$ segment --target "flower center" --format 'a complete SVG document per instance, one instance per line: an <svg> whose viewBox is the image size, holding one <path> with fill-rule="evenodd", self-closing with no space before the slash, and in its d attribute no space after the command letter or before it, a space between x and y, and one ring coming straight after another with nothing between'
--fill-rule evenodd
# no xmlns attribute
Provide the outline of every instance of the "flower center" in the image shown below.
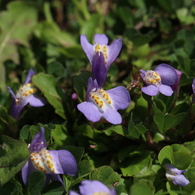
<svg viewBox="0 0 195 195"><path fill-rule="evenodd" d="M18 105L22 99L29 96L29 95L34 94L37 90L35 86L33 85L35 84L29 83L28 84L22 85L17 92L16 96L16 100L15 100Z"/></svg>
<svg viewBox="0 0 195 195"><path fill-rule="evenodd" d="M107 64L108 58L108 50L107 45L95 44L95 53L98 52L102 52L103 56L104 56L104 60L105 64Z"/></svg>
<svg viewBox="0 0 195 195"><path fill-rule="evenodd" d="M110 193L106 192L96 192L91 195L112 195Z"/></svg>
<svg viewBox="0 0 195 195"><path fill-rule="evenodd" d="M159 74L151 70L147 71L144 78L142 79L147 83L145 84L150 84L157 85L161 83L161 78Z"/></svg>
<svg viewBox="0 0 195 195"><path fill-rule="evenodd" d="M97 89L95 88L91 90L89 94L89 98L91 102L92 101L97 107L101 112L104 112L105 111L107 107L113 108L112 104L112 100L111 99L105 90L101 89Z"/></svg>
<svg viewBox="0 0 195 195"><path fill-rule="evenodd" d="M36 168L41 171L45 173L55 173L56 171L52 157L49 151L44 148L45 149L43 149L38 152L32 152L30 155L31 161L35 167Z"/></svg>

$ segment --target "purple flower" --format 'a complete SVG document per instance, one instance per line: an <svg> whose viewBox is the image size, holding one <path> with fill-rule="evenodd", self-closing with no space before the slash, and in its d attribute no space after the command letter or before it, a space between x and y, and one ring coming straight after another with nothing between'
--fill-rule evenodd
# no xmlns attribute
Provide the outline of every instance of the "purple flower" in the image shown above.
<svg viewBox="0 0 195 195"><path fill-rule="evenodd" d="M195 77L192 83L192 88L193 92L192 103L193 105L195 102Z"/></svg>
<svg viewBox="0 0 195 195"><path fill-rule="evenodd" d="M177 75L177 79L178 78L176 83L175 84L171 86L173 90L173 91L178 92L178 91L180 80L182 73L182 72L176 69L175 70Z"/></svg>
<svg viewBox="0 0 195 195"><path fill-rule="evenodd" d="M73 176L77 173L77 165L76 161L74 157L69 151L65 150L47 150L46 147L46 140L44 136L45 132L44 128L42 127L40 132L35 135L32 141L29 145L30 156L28 161L26 163L22 169L22 177L24 184L27 184L28 178L32 172L36 171L40 171L46 174L46 185L51 180L56 181L60 181L64 186L64 184L59 174L67 174Z"/></svg>
<svg viewBox="0 0 195 195"><path fill-rule="evenodd" d="M108 187L99 181L95 180L92 181L88 180L84 180L86 181L82 181L80 187L79 185L80 195L94 195L96 194L99 195L97 194L101 195L99 194L106 195L116 195L116 190L115 192L114 188L109 189ZM79 195L79 194L73 191L71 191L70 190L69 195Z"/></svg>
<svg viewBox="0 0 195 195"><path fill-rule="evenodd" d="M30 69L25 82L24 85L21 86L17 92L16 95L14 93L10 87L7 87L9 91L13 98L13 102L12 102L10 114L16 119L18 118L24 106L25 106L29 103L31 106L35 107L39 107L44 106L45 102L46 101L42 98L38 97L35 93L37 92L37 88L34 85L31 80L32 76L36 73L31 69Z"/></svg>
<svg viewBox="0 0 195 195"><path fill-rule="evenodd" d="M142 92L150 96L156 96L159 92L163 94L163 95L170 96L172 95L173 91L171 87L172 86L177 83L178 78L177 74L174 68L167 64L160 64L153 70L155 71L150 70L148 71L140 70L141 72L140 74L146 86L142 87Z"/></svg>
<svg viewBox="0 0 195 195"><path fill-rule="evenodd" d="M108 39L106 35L104 34L95 34L94 39L95 44L93 45L89 43L86 37L86 35L81 35L80 38L81 45L88 58L90 62L90 64L92 64L94 56L97 52L102 52L102 53L104 57L104 63L107 69L108 70L111 64L117 57L122 47L122 40L120 39L115 40L111 45L108 45Z"/></svg>
<svg viewBox="0 0 195 195"><path fill-rule="evenodd" d="M188 179L187 180L183 174L183 173L187 171L183 170L180 170L173 166L174 165L169 164L165 164L164 167L166 170L166 175L167 179L171 181L176 185L178 185L184 187L190 183Z"/></svg>
<svg viewBox="0 0 195 195"><path fill-rule="evenodd" d="M106 80L107 74L107 69L105 65L104 64L104 58L102 52L97 52L94 57L93 59L92 66L92 74L93 80L96 80L99 86L102 87L104 84Z"/></svg>
<svg viewBox="0 0 195 195"><path fill-rule="evenodd" d="M86 97L86 101L77 105L77 108L84 114L87 119L93 122L95 122L99 121L101 117L103 117L109 122L113 124L119 124L122 122L122 118L120 114L116 110L124 109L128 107L130 103L130 97L129 93L125 87L120 86L106 91L99 87L99 86L96 80L92 80L91 76L88 80L88 85Z"/></svg>

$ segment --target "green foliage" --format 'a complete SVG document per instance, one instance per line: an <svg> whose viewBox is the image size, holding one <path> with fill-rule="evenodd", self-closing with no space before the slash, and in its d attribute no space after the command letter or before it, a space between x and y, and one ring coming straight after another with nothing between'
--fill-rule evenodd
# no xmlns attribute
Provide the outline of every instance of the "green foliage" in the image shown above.
<svg viewBox="0 0 195 195"><path fill-rule="evenodd" d="M56 82L55 78L50 75L44 74L45 73L42 73L38 74L33 77L33 81L36 86L40 89L46 98L49 103L54 107L56 113L61 116L61 117L65 119L66 118L65 116L64 109L62 103L61 97L59 96L57 90L56 91L56 86L57 80Z"/></svg>
<svg viewBox="0 0 195 195"><path fill-rule="evenodd" d="M45 183L45 175L43 173L36 171L38 172L33 172L30 176L28 183L27 190L29 194L36 195L34 194L40 195Z"/></svg>
<svg viewBox="0 0 195 195"><path fill-rule="evenodd" d="M1 186L5 184L7 182L13 177L14 177L17 172L19 172L26 162L29 156L29 152L26 143L21 142L13 139L7 136L2 136L2 140L3 142L0 151L0 166L1 164L0 172L1 176L0 183Z"/></svg>
<svg viewBox="0 0 195 195"><path fill-rule="evenodd" d="M80 0L64 1L56 0L50 1L42 0L26 1L22 0L8 1L0 1L0 122L0 195L68 195L70 190L78 191L80 183L84 180L99 180L107 186L115 189L118 195L160 195L169 194L173 195L188 194L195 194L195 140L195 105L192 101L193 92L192 82L195 77L195 29L194 25L195 17L195 6L192 0L159 0L155 1L145 0L95 1ZM80 44L80 35L85 34L91 44L95 43L93 38L96 33L107 34L110 43L121 37L123 44L121 52L108 71L108 75L104 89L110 89L121 85L128 89L131 97L131 105L124 110L118 110L122 117L122 123L117 125L110 124L103 118L95 123L88 121L82 113L78 111L77 105L86 100L88 78L92 76L90 63ZM78 165L78 172L74 177L66 174L59 176L63 179L64 186L59 182L53 181L45 185L46 177L41 171L33 172L28 179L28 184L24 185L21 176L21 169L29 158L29 151L27 145L40 130L40 127L44 127L48 150L69 150L75 158ZM169 64L183 73L180 80L178 90L170 97L161 94L151 97L142 93L141 88L144 85L140 76L140 70L152 70L160 63ZM24 106L19 119L14 119L10 114L11 105L13 100L5 86L11 87L15 93L23 83L30 67L37 73L31 78L33 83L38 89L38 95L45 100L46 104L42 107ZM164 164L171 164L181 170L185 170L184 176L191 182L184 187L175 185L166 178Z"/></svg>

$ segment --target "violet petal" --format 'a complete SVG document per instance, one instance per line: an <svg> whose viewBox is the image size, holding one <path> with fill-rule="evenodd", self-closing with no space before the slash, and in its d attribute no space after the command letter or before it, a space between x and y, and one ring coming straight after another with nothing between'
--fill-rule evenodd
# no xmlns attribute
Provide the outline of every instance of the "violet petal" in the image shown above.
<svg viewBox="0 0 195 195"><path fill-rule="evenodd" d="M28 102L31 106L35 107L39 107L44 106L46 101L42 98L39 97L35 94L33 94L28 97Z"/></svg>
<svg viewBox="0 0 195 195"><path fill-rule="evenodd" d="M119 86L117 87L106 91L111 98L113 103L116 110L120 110L121 108L121 110L127 108L129 105L131 100L130 97L129 93L126 88L122 86Z"/></svg>
<svg viewBox="0 0 195 195"><path fill-rule="evenodd" d="M98 89L99 87L98 82L97 84L97 80L93 80L92 77L89 77L88 81L87 90L86 96L86 100L88 100L89 93L90 93L92 89Z"/></svg>
<svg viewBox="0 0 195 195"><path fill-rule="evenodd" d="M122 122L122 118L121 116L117 111L117 110L112 109L108 109L103 113L103 117L109 122L116 125L119 124L123 123Z"/></svg>
<svg viewBox="0 0 195 195"><path fill-rule="evenodd" d="M107 69L104 63L104 58L102 52L97 52L94 57L92 63L92 71L93 79L96 79L99 86L102 87L104 84L106 80L107 73Z"/></svg>
<svg viewBox="0 0 195 195"><path fill-rule="evenodd" d="M92 63L93 56L94 54L94 50L93 45L88 42L86 35L81 35L80 38L81 45L90 62L91 65Z"/></svg>
<svg viewBox="0 0 195 195"><path fill-rule="evenodd" d="M34 151L38 152L44 148L46 148L46 143L45 134L45 130L42 126L41 128L41 132L37 133L32 140L30 145L29 150L30 152L34 152ZM38 145L39 147L37 148L36 146Z"/></svg>
<svg viewBox="0 0 195 195"><path fill-rule="evenodd" d="M157 87L153 85L149 85L141 88L142 92L150 96L156 96L157 95L159 91Z"/></svg>
<svg viewBox="0 0 195 195"><path fill-rule="evenodd" d="M20 104L16 104L15 100L13 100L11 105L10 114L13 118L18 119L23 108Z"/></svg>
<svg viewBox="0 0 195 195"><path fill-rule="evenodd" d="M22 174L22 179L25 185L27 184L28 180L28 179L32 172L33 173L35 171L37 171L37 169L35 169L31 161L29 159L23 167L21 172Z"/></svg>
<svg viewBox="0 0 195 195"><path fill-rule="evenodd" d="M32 76L35 74L34 70L31 68L28 73L26 80L24 84L30 83L31 81Z"/></svg>
<svg viewBox="0 0 195 195"><path fill-rule="evenodd" d="M168 173L172 174L173 175L179 175L187 171L183 170L180 170L175 167L171 164L165 164L164 167Z"/></svg>
<svg viewBox="0 0 195 195"><path fill-rule="evenodd" d="M57 150L50 150L51 154L52 154L56 153L55 154L57 157L59 161L59 163L61 166L62 170L61 174L67 174L73 176L75 176L78 170L76 161L74 157L69 151L65 150L61 150L55 151ZM55 162L55 159L54 160ZM57 163L56 164L57 166Z"/></svg>
<svg viewBox="0 0 195 195"><path fill-rule="evenodd" d="M71 190L69 191L69 195L81 195Z"/></svg>
<svg viewBox="0 0 195 195"><path fill-rule="evenodd" d="M163 95L170 96L173 94L173 91L171 87L163 84L162 83L159 87L159 92L163 94Z"/></svg>
<svg viewBox="0 0 195 195"><path fill-rule="evenodd" d="M178 92L179 84L180 84L180 80L182 73L182 72L176 69L173 69L176 71L177 77L177 82L173 85L171 86L173 90L173 91Z"/></svg>
<svg viewBox="0 0 195 195"><path fill-rule="evenodd" d="M10 87L7 87L7 88L9 92L12 96L13 99L16 99L16 96L13 91Z"/></svg>
<svg viewBox="0 0 195 195"><path fill-rule="evenodd" d="M85 180L83 182L82 180L80 187L79 185L80 193L83 195L90 195L94 194L98 192L104 192L110 194L110 191L108 187L99 181L93 180L94 181Z"/></svg>
<svg viewBox="0 0 195 195"><path fill-rule="evenodd" d="M107 45L108 43L108 39L106 35L104 34L95 34L94 38L94 42L102 45Z"/></svg>
<svg viewBox="0 0 195 195"><path fill-rule="evenodd" d="M140 76L142 77L142 80L144 78L147 71L143 70L140 70L141 74L140 72Z"/></svg>
<svg viewBox="0 0 195 195"><path fill-rule="evenodd" d="M122 46L122 39L118 39L116 40L112 43L112 44L108 46L108 57L107 68L108 70L110 66L117 57L119 54L121 50Z"/></svg>
<svg viewBox="0 0 195 195"><path fill-rule="evenodd" d="M83 102L77 105L78 110L82 112L89 121L95 122L99 121L102 116L102 114L95 105L91 102Z"/></svg>
<svg viewBox="0 0 195 195"><path fill-rule="evenodd" d="M194 78L192 84L192 88L194 94L195 92L195 78Z"/></svg>
<svg viewBox="0 0 195 195"><path fill-rule="evenodd" d="M23 167L22 170L22 179L25 185L27 184L29 175L29 161L27 161Z"/></svg>
<svg viewBox="0 0 195 195"><path fill-rule="evenodd" d="M63 169L59 160L59 154L57 150L48 150L52 158L53 164L54 162L55 172L53 173L58 174L65 174Z"/></svg>
<svg viewBox="0 0 195 195"><path fill-rule="evenodd" d="M178 78L177 75L177 74L174 68L167 64L161 64L157 66L154 70L156 72L160 75L161 79L161 81L162 83L170 86L175 84L176 83Z"/></svg>
<svg viewBox="0 0 195 195"><path fill-rule="evenodd" d="M190 183L188 179L186 179L184 175L180 174L182 175L177 175L173 177L173 182L176 186L177 185L184 187Z"/></svg>

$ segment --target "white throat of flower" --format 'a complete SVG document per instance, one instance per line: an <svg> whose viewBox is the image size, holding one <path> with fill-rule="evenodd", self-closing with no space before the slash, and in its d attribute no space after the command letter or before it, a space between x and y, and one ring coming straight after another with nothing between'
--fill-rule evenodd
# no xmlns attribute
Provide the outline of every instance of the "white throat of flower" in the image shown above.
<svg viewBox="0 0 195 195"><path fill-rule="evenodd" d="M57 171L55 165L55 164L51 155L49 151L44 148L43 149L37 152L35 151L30 154L30 157L31 161L35 168L45 173L56 173Z"/></svg>
<svg viewBox="0 0 195 195"><path fill-rule="evenodd" d="M102 52L104 59L105 66L108 62L108 46L107 45L103 45L96 43L98 44L95 44L94 50L95 48L95 53L100 52Z"/></svg>
<svg viewBox="0 0 195 195"><path fill-rule="evenodd" d="M29 83L22 85L17 92L16 97L16 104L19 104L21 100L33 94L37 91L37 89L34 85L33 83Z"/></svg>
<svg viewBox="0 0 195 195"><path fill-rule="evenodd" d="M99 111L103 113L104 112L105 112L108 107L112 109L113 108L113 104L111 99L107 92L106 91L102 89L97 89L95 88L91 90L89 94L89 100L94 103L99 110Z"/></svg>
<svg viewBox="0 0 195 195"><path fill-rule="evenodd" d="M155 85L161 84L161 78L159 74L154 71L150 70L146 72L144 77L143 80L144 80L146 84L150 84Z"/></svg>

